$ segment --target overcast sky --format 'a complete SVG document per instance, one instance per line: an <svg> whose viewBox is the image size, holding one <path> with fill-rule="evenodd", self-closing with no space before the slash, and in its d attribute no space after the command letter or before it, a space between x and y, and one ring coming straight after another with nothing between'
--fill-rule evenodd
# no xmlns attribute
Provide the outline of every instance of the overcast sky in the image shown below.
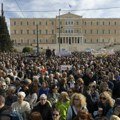
<svg viewBox="0 0 120 120"><path fill-rule="evenodd" d="M12 18L49 18L53 18L59 15L59 9L61 9L61 10L60 14L64 14L70 12L81 16L84 18L120 18L120 0L0 0L0 3L3 3L4 5L5 16L9 27L9 19Z"/></svg>

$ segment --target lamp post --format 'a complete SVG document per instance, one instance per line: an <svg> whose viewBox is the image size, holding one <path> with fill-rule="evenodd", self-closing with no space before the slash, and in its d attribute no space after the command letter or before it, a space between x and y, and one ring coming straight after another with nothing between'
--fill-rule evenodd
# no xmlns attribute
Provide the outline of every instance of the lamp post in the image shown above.
<svg viewBox="0 0 120 120"><path fill-rule="evenodd" d="M58 40L59 44L59 55L60 53L60 29L61 31L60 24L60 13L61 9L59 9L59 36Z"/></svg>
<svg viewBox="0 0 120 120"><path fill-rule="evenodd" d="M38 23L36 26L36 33L37 45L37 55L39 55L39 47L38 34Z"/></svg>

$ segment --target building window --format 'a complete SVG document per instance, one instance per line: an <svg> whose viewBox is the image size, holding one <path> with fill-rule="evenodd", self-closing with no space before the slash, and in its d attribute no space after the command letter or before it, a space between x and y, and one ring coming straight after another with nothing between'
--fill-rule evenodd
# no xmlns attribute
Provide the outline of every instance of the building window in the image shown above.
<svg viewBox="0 0 120 120"><path fill-rule="evenodd" d="M41 30L39 30L39 34L41 34Z"/></svg>
<svg viewBox="0 0 120 120"><path fill-rule="evenodd" d="M22 25L23 24L21 20L20 25Z"/></svg>
<svg viewBox="0 0 120 120"><path fill-rule="evenodd" d="M16 25L16 21L14 21L14 25Z"/></svg>
<svg viewBox="0 0 120 120"><path fill-rule="evenodd" d="M48 30L46 30L46 34L48 34Z"/></svg>
<svg viewBox="0 0 120 120"><path fill-rule="evenodd" d="M33 34L35 34L35 30L33 30Z"/></svg>
<svg viewBox="0 0 120 120"><path fill-rule="evenodd" d="M91 26L93 24L91 20Z"/></svg>
<svg viewBox="0 0 120 120"><path fill-rule="evenodd" d="M116 21L115 20L114 25L116 25Z"/></svg>
<svg viewBox="0 0 120 120"><path fill-rule="evenodd" d="M21 43L23 43L23 40L21 38Z"/></svg>
<svg viewBox="0 0 120 120"><path fill-rule="evenodd" d="M79 22L77 20L77 25L79 25Z"/></svg>
<svg viewBox="0 0 120 120"><path fill-rule="evenodd" d="M48 42L47 38L46 40L46 44Z"/></svg>
<svg viewBox="0 0 120 120"><path fill-rule="evenodd" d="M104 34L104 30L102 30L103 35Z"/></svg>
<svg viewBox="0 0 120 120"><path fill-rule="evenodd" d="M52 43L54 43L54 40L52 38Z"/></svg>
<svg viewBox="0 0 120 120"><path fill-rule="evenodd" d="M41 25L41 22L39 22L39 25Z"/></svg>
<svg viewBox="0 0 120 120"><path fill-rule="evenodd" d="M110 21L109 24L110 26Z"/></svg>
<svg viewBox="0 0 120 120"><path fill-rule="evenodd" d="M90 43L92 43L92 39L90 39Z"/></svg>
<svg viewBox="0 0 120 120"><path fill-rule="evenodd" d="M88 25L86 24L88 23L84 22L85 25Z"/></svg>
<svg viewBox="0 0 120 120"><path fill-rule="evenodd" d="M39 39L39 43L41 43L41 39Z"/></svg>
<svg viewBox="0 0 120 120"><path fill-rule="evenodd" d="M14 34L16 34L16 30L14 30Z"/></svg>
<svg viewBox="0 0 120 120"><path fill-rule="evenodd" d="M27 34L29 34L29 30L27 30Z"/></svg>
<svg viewBox="0 0 120 120"><path fill-rule="evenodd" d="M87 30L85 30L85 35L87 32Z"/></svg>
<svg viewBox="0 0 120 120"><path fill-rule="evenodd" d="M97 25L99 25L98 20L96 24Z"/></svg>
<svg viewBox="0 0 120 120"><path fill-rule="evenodd" d="M29 22L27 20L27 25L29 25Z"/></svg>
<svg viewBox="0 0 120 120"><path fill-rule="evenodd" d="M33 25L35 25L35 22L33 22Z"/></svg>
<svg viewBox="0 0 120 120"><path fill-rule="evenodd" d="M104 43L104 39L102 39L103 44Z"/></svg>
<svg viewBox="0 0 120 120"><path fill-rule="evenodd" d="M31 43L30 42L29 38L27 41L27 44Z"/></svg>
<svg viewBox="0 0 120 120"><path fill-rule="evenodd" d="M86 43L86 39L84 39L84 43Z"/></svg>
<svg viewBox="0 0 120 120"><path fill-rule="evenodd" d="M23 34L23 30L21 30L20 33Z"/></svg>
<svg viewBox="0 0 120 120"><path fill-rule="evenodd" d="M54 34L54 30L52 30L52 34Z"/></svg>
<svg viewBox="0 0 120 120"><path fill-rule="evenodd" d="M37 40L33 39L33 43L36 43L36 41Z"/></svg>
<svg viewBox="0 0 120 120"><path fill-rule="evenodd" d="M92 34L92 30L90 30L91 35Z"/></svg>
<svg viewBox="0 0 120 120"><path fill-rule="evenodd" d="M110 30L108 32L110 35Z"/></svg>
<svg viewBox="0 0 120 120"><path fill-rule="evenodd" d="M69 19L67 20L66 20L65 24L68 25L73 25L73 20ZM80 24L78 22L75 24Z"/></svg>
<svg viewBox="0 0 120 120"><path fill-rule="evenodd" d="M97 38L96 42L98 43L99 42Z"/></svg>
<svg viewBox="0 0 120 120"><path fill-rule="evenodd" d="M103 20L103 24L104 26L104 22Z"/></svg>
<svg viewBox="0 0 120 120"><path fill-rule="evenodd" d="M65 23L67 26L67 21Z"/></svg>
<svg viewBox="0 0 120 120"><path fill-rule="evenodd" d="M54 22L52 20L51 24L54 25Z"/></svg>
<svg viewBox="0 0 120 120"><path fill-rule="evenodd" d="M98 35L98 30L96 31L97 33Z"/></svg>

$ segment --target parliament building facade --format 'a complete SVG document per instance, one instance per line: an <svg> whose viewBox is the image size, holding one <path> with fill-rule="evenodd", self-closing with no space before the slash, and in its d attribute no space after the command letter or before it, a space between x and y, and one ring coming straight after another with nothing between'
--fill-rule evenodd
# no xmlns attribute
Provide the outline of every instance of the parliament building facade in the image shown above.
<svg viewBox="0 0 120 120"><path fill-rule="evenodd" d="M101 44L120 43L120 18L84 18L81 16L70 13L68 13L58 16L57 16L54 18L11 18L10 21L10 28L11 40L15 41L14 42L14 45L19 46L25 45L30 46L36 46L36 44L39 44L40 46L48 44L50 45L54 44L53 45L59 44L59 37L60 39L60 44L63 45L77 45L92 44L97 45Z"/></svg>

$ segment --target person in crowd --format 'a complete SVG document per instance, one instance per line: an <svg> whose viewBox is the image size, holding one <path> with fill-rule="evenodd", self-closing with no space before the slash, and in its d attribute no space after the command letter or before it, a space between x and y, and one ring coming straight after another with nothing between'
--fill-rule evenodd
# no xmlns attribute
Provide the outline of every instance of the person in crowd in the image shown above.
<svg viewBox="0 0 120 120"><path fill-rule="evenodd" d="M50 57L50 59L46 59L46 57L45 53L41 54L35 58L33 54L15 53L4 53L0 52L0 95L6 96L5 97L7 105L14 104L7 98L11 99L9 95L8 96L9 91L8 90L10 86L15 86L16 88L16 93L19 93L20 91L24 91L27 99L31 93L32 86L34 84L37 84L39 88L41 91L40 95L44 93L48 95L52 93L49 91L54 83L59 88L58 93L60 94L64 91L68 92L68 96L72 99L72 95L76 92L81 93L86 96L87 104L88 111L93 111L92 107L89 106L94 106L90 103L94 103L98 102L98 106L97 111L101 117L99 117L100 120L105 119L110 108L113 112L115 107L116 108L113 104L114 103L114 99L117 100L120 96L120 83L119 79L120 73L120 51L115 51L115 53L114 54L102 55L104 54L97 55L93 53L79 52L74 52L69 56L63 56L59 57L59 56ZM66 102L60 102L60 97L56 105L60 105L60 108L64 108L63 111L67 111L68 107L65 106L64 103L70 103L70 100L66 100ZM75 77L75 82L74 87L71 83L67 83L70 81L69 76L73 76L74 79ZM69 65L73 67L71 68L66 68L66 70L62 70L60 66L62 65ZM96 85L95 89L94 87L89 88L90 83L92 82L95 81ZM37 81L32 83L32 85L28 84L33 81L33 76L37 76ZM96 100L96 96L97 91L100 95L102 99ZM47 85L42 85L43 81L48 82L47 87L44 87ZM64 112L65 114L61 113L61 120L66 114L66 112ZM77 79L82 78L84 82L84 84L80 84L83 83ZM115 109L115 113L118 113L118 109L119 107L118 106L116 111ZM110 96L102 93L107 92ZM51 80L52 84L50 83L50 78L54 78ZM70 93L69 90L73 92L74 93ZM113 113L109 116L114 115L114 112ZM57 76L56 73L60 73ZM65 101L65 100L62 99L61 101ZM97 119L98 120L98 117L94 117ZM75 107L77 103L78 102L75 103ZM60 109L60 113L61 111L63 109ZM98 115L94 113L93 115ZM94 91L95 92L90 92L90 91ZM89 94L89 93L93 93L94 94ZM104 97L101 95L105 95ZM50 76L53 75L52 77ZM6 79L9 78L11 79ZM113 84L110 83L112 82ZM87 97L86 95L87 92Z"/></svg>
<svg viewBox="0 0 120 120"><path fill-rule="evenodd" d="M41 94L45 94L48 95L50 88L49 90L48 82L47 81L43 81L40 89L39 90L38 96L43 95Z"/></svg>
<svg viewBox="0 0 120 120"><path fill-rule="evenodd" d="M18 92L22 91L25 92L26 96L30 95L29 94L30 88L30 84L33 82L29 79L24 79L26 80L21 81L21 86L18 91Z"/></svg>
<svg viewBox="0 0 120 120"><path fill-rule="evenodd" d="M75 86L75 80L73 75L71 74L70 74L67 81L68 87L73 89Z"/></svg>
<svg viewBox="0 0 120 120"><path fill-rule="evenodd" d="M69 107L68 108L67 113L66 120L72 120L76 117L79 110L89 111L87 109L87 105L85 96L83 94L79 93L74 93L71 98L71 102L70 100L71 103Z"/></svg>
<svg viewBox="0 0 120 120"><path fill-rule="evenodd" d="M48 47L46 50L46 57L49 58L51 57L52 53L51 49Z"/></svg>
<svg viewBox="0 0 120 120"><path fill-rule="evenodd" d="M28 120L27 119L31 111L30 104L26 101L24 99L26 95L25 92L21 91L19 92L18 92L17 96L18 98L16 102L13 102L11 106L13 111L15 111L21 114L24 120Z"/></svg>
<svg viewBox="0 0 120 120"><path fill-rule="evenodd" d="M41 94L39 98L39 101L33 109L32 112L40 112L41 116L42 116L43 120L52 120L52 108L50 103L47 99L47 95L45 94ZM31 114L32 114L32 113L31 112Z"/></svg>
<svg viewBox="0 0 120 120"><path fill-rule="evenodd" d="M112 115L110 119L111 120L120 120L120 118L118 116L114 115Z"/></svg>
<svg viewBox="0 0 120 120"><path fill-rule="evenodd" d="M60 110L59 112L59 110L55 108L54 110L53 108L52 115L52 120L61 120Z"/></svg>
<svg viewBox="0 0 120 120"><path fill-rule="evenodd" d="M70 100L67 92L64 91L60 93L60 96L57 103L56 102L55 108L59 109L60 110L61 120L66 120L67 110L70 104Z"/></svg>
<svg viewBox="0 0 120 120"><path fill-rule="evenodd" d="M96 111L98 107L97 108L99 99L99 94L97 89L96 86L96 82L93 82L88 85L88 90L86 90L85 97L86 95L87 106L88 110L91 114L95 111Z"/></svg>
<svg viewBox="0 0 120 120"><path fill-rule="evenodd" d="M98 104L98 111L95 113L96 112L92 113L96 116L94 117L100 117L107 116L108 113L110 109L114 107L114 101L110 94L106 91L100 94L100 100Z"/></svg>
<svg viewBox="0 0 120 120"><path fill-rule="evenodd" d="M72 95L73 95L74 91L73 89L69 88L67 91L68 94L70 99L71 99Z"/></svg>
<svg viewBox="0 0 120 120"><path fill-rule="evenodd" d="M75 92L85 94L85 91L84 82L82 78L78 78L76 81L74 89Z"/></svg>
<svg viewBox="0 0 120 120"><path fill-rule="evenodd" d="M35 84L33 86L32 84L29 94L25 100L28 101L31 107L31 109L34 107L38 99L38 86L39 85Z"/></svg>
<svg viewBox="0 0 120 120"><path fill-rule="evenodd" d="M43 116L39 113L41 112L32 112L30 115L29 120L43 120L42 117Z"/></svg>
<svg viewBox="0 0 120 120"><path fill-rule="evenodd" d="M52 52L52 56L55 57L55 49L53 49Z"/></svg>
<svg viewBox="0 0 120 120"><path fill-rule="evenodd" d="M86 86L90 85L88 84L94 81L96 81L96 76L94 72L89 69L86 69L86 71L82 78L84 81L84 85Z"/></svg>
<svg viewBox="0 0 120 120"><path fill-rule="evenodd" d="M0 95L4 96L5 97L6 97L7 87L6 82L2 80L0 82Z"/></svg>
<svg viewBox="0 0 120 120"><path fill-rule="evenodd" d="M57 85L58 84L58 80L54 78L54 74L50 73L49 76L48 80L47 81L49 85L49 87L50 87L55 84Z"/></svg>
<svg viewBox="0 0 120 120"><path fill-rule="evenodd" d="M12 112L12 109L9 107L5 105L5 97L1 95L0 96L0 120L10 120L10 117L5 114L8 114Z"/></svg>
<svg viewBox="0 0 120 120"><path fill-rule="evenodd" d="M58 92L58 86L54 84L54 85L51 86L50 91L48 95L48 99L52 105L53 106L56 104L59 98L60 94Z"/></svg>
<svg viewBox="0 0 120 120"><path fill-rule="evenodd" d="M6 103L4 103L8 106L11 106L12 103L17 101L16 88L15 86L9 86L7 93L6 99Z"/></svg>
<svg viewBox="0 0 120 120"><path fill-rule="evenodd" d="M120 98L117 98L115 101L114 107L109 110L106 116L109 118L113 115L118 115L116 116L120 117Z"/></svg>
<svg viewBox="0 0 120 120"><path fill-rule="evenodd" d="M108 83L103 81L103 82L100 83L99 88L99 93L103 93L105 91L109 91L112 95L112 90L109 88Z"/></svg>
<svg viewBox="0 0 120 120"><path fill-rule="evenodd" d="M62 78L59 84L59 92L66 91L70 88L69 87L67 83L67 78Z"/></svg>
<svg viewBox="0 0 120 120"><path fill-rule="evenodd" d="M80 78L82 78L83 74L81 69L79 69L75 72L74 79L75 77L75 81L76 81Z"/></svg>
<svg viewBox="0 0 120 120"><path fill-rule="evenodd" d="M77 116L72 120L94 120L91 114L88 112L81 110L79 110Z"/></svg>

